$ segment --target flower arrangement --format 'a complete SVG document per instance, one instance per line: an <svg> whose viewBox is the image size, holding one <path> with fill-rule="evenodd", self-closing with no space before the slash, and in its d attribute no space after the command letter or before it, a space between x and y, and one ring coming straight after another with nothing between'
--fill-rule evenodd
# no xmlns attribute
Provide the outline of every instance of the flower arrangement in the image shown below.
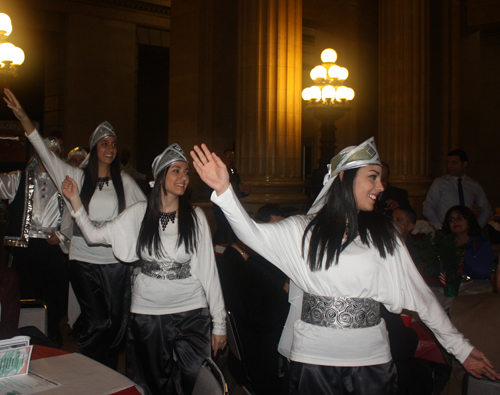
<svg viewBox="0 0 500 395"><path fill-rule="evenodd" d="M430 233L422 240L417 243L421 251L422 258L427 265L427 270L431 276L439 277L440 281L444 287L446 296L456 296L462 279L464 263L464 254L466 245L457 245L455 234L446 234L441 230L437 230L434 234Z"/></svg>

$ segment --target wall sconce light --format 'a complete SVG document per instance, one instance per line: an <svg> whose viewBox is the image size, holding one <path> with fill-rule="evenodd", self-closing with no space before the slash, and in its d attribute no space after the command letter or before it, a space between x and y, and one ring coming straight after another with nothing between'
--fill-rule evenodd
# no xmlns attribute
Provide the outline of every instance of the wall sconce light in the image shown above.
<svg viewBox="0 0 500 395"><path fill-rule="evenodd" d="M24 52L21 48L17 47L10 43L5 42L12 31L12 25L10 17L6 14L0 12L0 74L3 76L18 77L15 66L23 64L25 57Z"/></svg>

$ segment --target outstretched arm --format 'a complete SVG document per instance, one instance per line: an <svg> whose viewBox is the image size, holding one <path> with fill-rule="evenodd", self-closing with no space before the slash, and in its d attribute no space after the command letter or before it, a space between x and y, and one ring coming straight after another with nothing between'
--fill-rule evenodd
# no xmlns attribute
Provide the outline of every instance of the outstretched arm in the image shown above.
<svg viewBox="0 0 500 395"><path fill-rule="evenodd" d="M9 108L13 111L14 115L18 118L22 125L27 135L30 135L35 129L31 120L28 116L15 96L8 88L4 88L4 93L5 95L4 100Z"/></svg>
<svg viewBox="0 0 500 395"><path fill-rule="evenodd" d="M481 376L485 376L492 380L496 380L500 379L500 374L495 371L494 367L491 363L482 352L474 348L471 352L467 358L463 363L463 367L472 375L477 378L481 378Z"/></svg>
<svg viewBox="0 0 500 395"><path fill-rule="evenodd" d="M201 148L194 145L194 150L190 152L193 162L195 168L200 177L207 185L215 190L218 196L227 190L230 184L230 178L226 166L218 156L214 152L210 152L206 145L202 143Z"/></svg>
<svg viewBox="0 0 500 395"><path fill-rule="evenodd" d="M70 177L66 175L66 179L63 181L61 190L64 195L68 200L71 204L75 213L82 207L82 203L80 198L78 184Z"/></svg>

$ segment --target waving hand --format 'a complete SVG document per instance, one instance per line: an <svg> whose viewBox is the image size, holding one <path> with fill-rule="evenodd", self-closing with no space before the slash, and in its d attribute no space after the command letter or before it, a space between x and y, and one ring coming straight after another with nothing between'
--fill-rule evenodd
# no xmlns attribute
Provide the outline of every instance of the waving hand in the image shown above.
<svg viewBox="0 0 500 395"><path fill-rule="evenodd" d="M35 129L30 119L15 96L8 88L4 88L4 100L9 108L13 111L14 115L18 118L22 125L26 133L26 134L30 135Z"/></svg>
<svg viewBox="0 0 500 395"><path fill-rule="evenodd" d="M209 151L206 145L202 143L201 148L194 145L194 150L190 152L193 161L194 167L202 180L210 187L214 189L218 195L219 195L226 191L230 184L230 178L226 166L218 156L214 153Z"/></svg>

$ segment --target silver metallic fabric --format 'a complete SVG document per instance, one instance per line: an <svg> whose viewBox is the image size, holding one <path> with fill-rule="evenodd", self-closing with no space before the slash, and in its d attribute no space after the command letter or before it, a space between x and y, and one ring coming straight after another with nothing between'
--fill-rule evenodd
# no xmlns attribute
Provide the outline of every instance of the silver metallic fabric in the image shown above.
<svg viewBox="0 0 500 395"><path fill-rule="evenodd" d="M351 169L358 168L370 165L381 165L380 159L373 136L357 146L350 146L345 148L332 158L330 164L327 165L328 171L324 178L323 185L324 185L308 212L309 215L315 214L321 210L326 203L326 195L332 185L334 180L340 172Z"/></svg>
<svg viewBox="0 0 500 395"><path fill-rule="evenodd" d="M4 244L10 246L27 248L30 237L48 239L47 232L53 232L58 230L61 222L61 217L64 207L63 201L55 185L49 175L40 171L37 158L33 158L29 163L25 171L26 174L24 184L21 186L19 178L13 177L11 181L14 183L18 180L19 184L16 191L15 196L17 195L17 190L24 191L24 206L22 210L22 218L20 234L5 236ZM10 185L7 189L14 187L14 185Z"/></svg>
<svg viewBox="0 0 500 395"><path fill-rule="evenodd" d="M4 243L5 246L20 247L27 248L29 239L33 209L33 197L35 190L35 171L38 167L38 162L36 158L32 158L26 169L25 186L19 184L19 188L25 187L26 189L24 204L22 223L22 230L20 236L5 236Z"/></svg>
<svg viewBox="0 0 500 395"><path fill-rule="evenodd" d="M353 146L347 147L340 151L337 155L333 157L328 167L328 173L325 177L324 182L324 186L330 178L338 174L342 171L372 165L381 165L379 155L373 137L371 137L358 146Z"/></svg>
<svg viewBox="0 0 500 395"><path fill-rule="evenodd" d="M185 262L181 263L170 260L160 262L141 260L141 272L147 276L159 279L168 280L174 280L183 279L191 277L191 271L190 261Z"/></svg>
<svg viewBox="0 0 500 395"><path fill-rule="evenodd" d="M165 149L162 154L158 155L153 162L152 166L152 170L155 181L160 172L167 167L176 162L182 161L186 163L188 162L185 156L184 156L182 148L178 144L174 143Z"/></svg>
<svg viewBox="0 0 500 395"><path fill-rule="evenodd" d="M103 138L111 136L116 137L116 135L112 126L109 122L105 121L99 124L93 133L90 138L90 150ZM88 164L90 159L90 155L87 155L82 163L81 162L80 168L85 168Z"/></svg>
<svg viewBox="0 0 500 395"><path fill-rule="evenodd" d="M68 154L67 158L67 162L69 163L72 157L76 155L79 155L84 157L85 159L87 155L87 151L84 148L80 147L75 147L75 148L71 150Z"/></svg>
<svg viewBox="0 0 500 395"><path fill-rule="evenodd" d="M33 209L31 221L31 228L39 230L42 229L59 228L62 213L64 206L61 206L62 200L57 188L53 181L50 177L48 173L41 172L39 168L35 168L34 186L35 190L32 200L33 204ZM47 231L53 231L52 229Z"/></svg>
<svg viewBox="0 0 500 395"><path fill-rule="evenodd" d="M61 147L59 142L57 138L53 137L47 137L43 139L45 144L49 149L52 148L56 148L59 155L61 152Z"/></svg>
<svg viewBox="0 0 500 395"><path fill-rule="evenodd" d="M103 138L111 136L116 137L116 135L112 126L109 122L105 121L100 124L97 127L91 136L90 141L90 149L91 149Z"/></svg>
<svg viewBox="0 0 500 395"><path fill-rule="evenodd" d="M381 319L380 308L380 303L370 298L355 298L333 297L327 297L304 293L303 298L301 320L309 324L337 329L351 329L371 327L379 324Z"/></svg>

